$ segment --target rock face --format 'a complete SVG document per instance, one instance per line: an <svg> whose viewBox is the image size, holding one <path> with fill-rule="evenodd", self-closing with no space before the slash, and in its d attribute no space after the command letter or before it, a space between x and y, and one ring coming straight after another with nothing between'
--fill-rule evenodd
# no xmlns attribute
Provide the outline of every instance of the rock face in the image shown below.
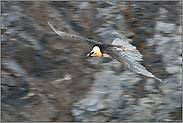
<svg viewBox="0 0 183 123"><path fill-rule="evenodd" d="M81 121L93 121L104 122L108 121L119 122L123 122L127 121L134 122L182 121L182 68L181 70L182 62L181 38L182 33L181 20L181 2L119 2L115 1L111 2L75 2L63 1L61 2L2 2L2 21L1 25L2 29L1 45L2 59L1 83L2 95L1 97L2 101L2 122L6 122L10 121L19 122L25 121L34 122L48 121L52 122ZM139 75L132 72L127 69L114 59L108 58L89 58L85 56L91 49L88 45L72 40L67 40L60 37L54 33L47 23L49 21L60 30L101 42L110 43L116 38L120 38L127 40L137 47L144 56L142 64L155 75L163 80L162 84L156 80Z"/></svg>

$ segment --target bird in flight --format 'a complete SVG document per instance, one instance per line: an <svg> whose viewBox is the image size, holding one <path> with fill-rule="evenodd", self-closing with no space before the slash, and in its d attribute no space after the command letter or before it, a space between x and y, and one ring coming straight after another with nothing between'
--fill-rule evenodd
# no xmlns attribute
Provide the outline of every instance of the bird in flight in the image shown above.
<svg viewBox="0 0 183 123"><path fill-rule="evenodd" d="M135 46L131 45L128 41L125 41L119 38L115 38L112 43L113 44L107 44L99 42L82 37L70 34L60 31L55 28L48 22L49 26L60 36L67 38L69 38L84 42L85 42L91 46L93 48L89 54L86 55L89 57L112 57L116 59L116 60L120 62L129 69L135 73L136 73L149 77L154 78L159 81L162 82L162 80L158 78L150 72L146 70L147 69L138 62L143 61L142 56Z"/></svg>

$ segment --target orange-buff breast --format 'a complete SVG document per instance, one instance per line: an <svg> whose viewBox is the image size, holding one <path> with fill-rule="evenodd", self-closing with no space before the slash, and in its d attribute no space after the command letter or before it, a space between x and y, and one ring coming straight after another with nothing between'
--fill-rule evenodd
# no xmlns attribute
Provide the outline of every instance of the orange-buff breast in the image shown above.
<svg viewBox="0 0 183 123"><path fill-rule="evenodd" d="M92 57L101 57L97 54Z"/></svg>

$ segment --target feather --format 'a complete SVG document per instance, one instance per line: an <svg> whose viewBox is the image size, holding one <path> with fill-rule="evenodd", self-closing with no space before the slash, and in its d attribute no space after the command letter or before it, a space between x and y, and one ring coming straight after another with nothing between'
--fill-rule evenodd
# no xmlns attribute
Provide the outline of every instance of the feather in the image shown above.
<svg viewBox="0 0 183 123"><path fill-rule="evenodd" d="M116 38L112 43L112 45L115 47L113 47L115 51L120 53L123 54L123 53L127 54L127 56L136 61L143 61L142 56L144 55L140 54L139 50L137 50L137 48L129 43L128 41L123 41L122 39L118 38Z"/></svg>
<svg viewBox="0 0 183 123"><path fill-rule="evenodd" d="M162 80L153 75L151 72L147 71L145 67L141 65L138 61L143 61L142 56L138 50L137 51L136 47L130 44L128 43L130 42L124 41L124 42L120 39L118 38L114 40L115 42L116 43L112 43L112 44L106 51L106 53L113 57L120 62L125 66L130 69L130 70L134 72L145 76L154 78L161 82ZM120 41L123 43L118 43L115 41ZM116 44L118 45L113 45Z"/></svg>
<svg viewBox="0 0 183 123"><path fill-rule="evenodd" d="M64 32L58 30L52 26L53 25L48 22L49 26L60 36L67 38L75 39L81 41L85 42L91 46L92 47L95 45L103 44L102 43L94 41L95 40L92 40L82 37L70 34L68 34Z"/></svg>
<svg viewBox="0 0 183 123"><path fill-rule="evenodd" d="M96 45L97 46L99 46L104 53L109 55L117 60L132 71L139 74L157 79L157 80L162 82L162 80L153 75L151 72L147 71L145 67L140 64L139 61L143 61L142 56L135 46L131 45L128 41L123 41L122 39L118 38L114 39L114 40L111 45L107 44L105 44L92 40L78 36L70 34L68 34L64 32L60 31L55 28L48 22L49 26L60 36L67 38L70 38L85 42L91 46L92 47Z"/></svg>
<svg viewBox="0 0 183 123"><path fill-rule="evenodd" d="M125 41L119 38L115 38L111 44L114 45L118 45L128 49L136 49L136 47L132 45L127 41Z"/></svg>

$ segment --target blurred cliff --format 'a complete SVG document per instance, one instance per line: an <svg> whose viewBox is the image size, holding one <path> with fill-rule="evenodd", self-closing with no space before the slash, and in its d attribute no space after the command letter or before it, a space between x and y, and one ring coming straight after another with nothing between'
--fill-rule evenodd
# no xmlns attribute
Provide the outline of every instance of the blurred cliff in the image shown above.
<svg viewBox="0 0 183 123"><path fill-rule="evenodd" d="M144 121L153 122L160 121L182 121L182 60L181 37L182 9L181 2L1 2L2 18L1 29L2 33L1 40L1 55L2 59L1 68L1 97L2 103L1 107L2 119L3 122L12 121L16 122L27 121L55 121L59 122L68 121L111 121L115 122L124 121ZM141 53L144 55L142 64L155 75L164 81L161 83L151 78L135 74L124 67L114 59L106 58L89 58L85 56L92 49L88 46L80 42L72 40L65 40L54 33L47 23L48 21L60 30L101 42L110 43L117 37L130 41L133 45L137 46Z"/></svg>

